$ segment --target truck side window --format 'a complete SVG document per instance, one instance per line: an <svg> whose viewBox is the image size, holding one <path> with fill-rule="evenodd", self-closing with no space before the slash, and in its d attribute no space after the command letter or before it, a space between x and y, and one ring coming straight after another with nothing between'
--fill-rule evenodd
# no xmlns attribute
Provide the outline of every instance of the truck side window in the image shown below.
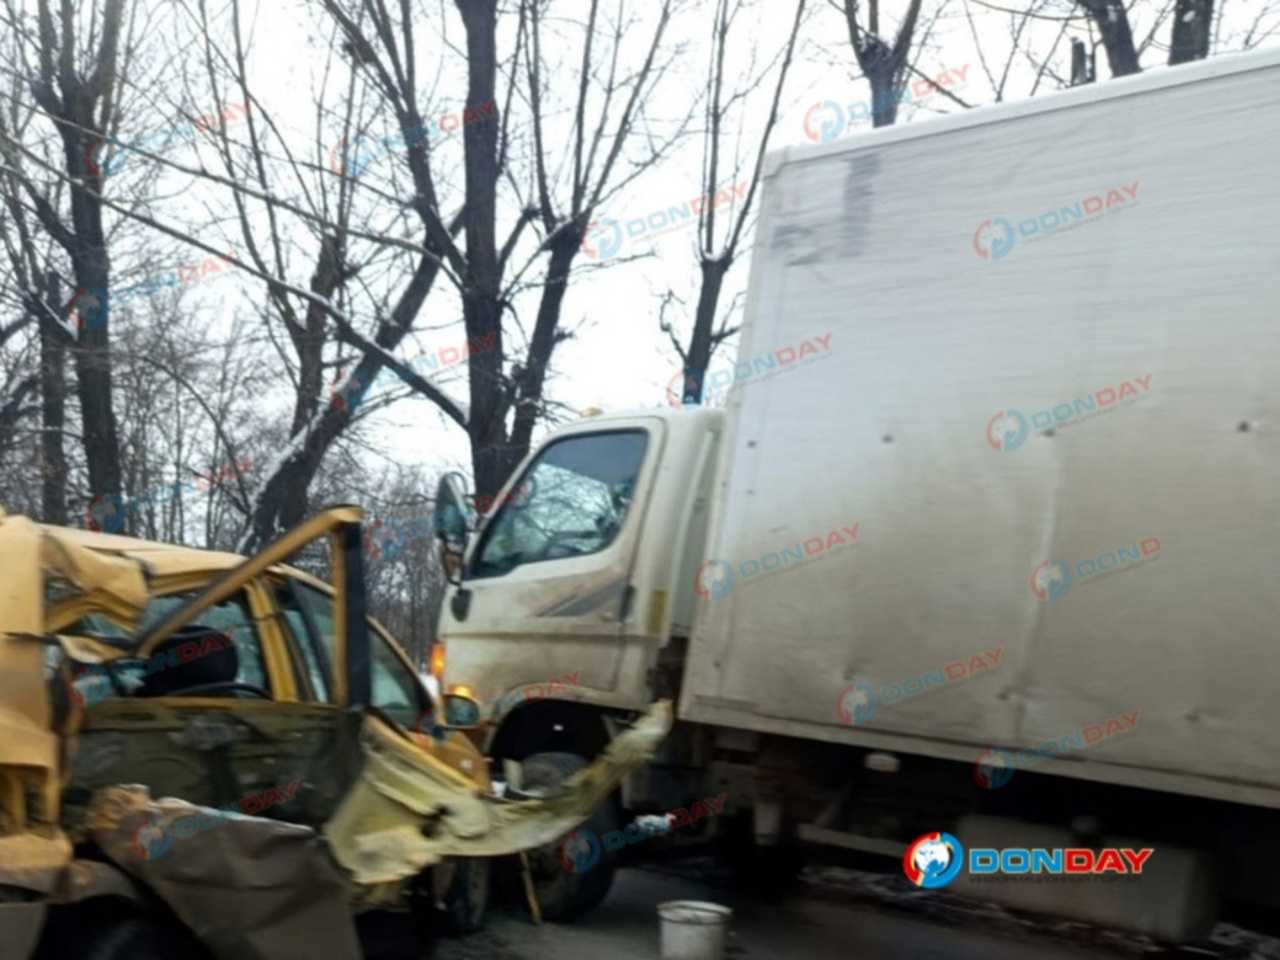
<svg viewBox="0 0 1280 960"><path fill-rule="evenodd" d="M568 437L550 444L532 462L515 488L521 494L504 502L484 532L468 576L474 578L499 576L523 564L591 554L609 547L625 521L646 448L647 434L640 429Z"/></svg>

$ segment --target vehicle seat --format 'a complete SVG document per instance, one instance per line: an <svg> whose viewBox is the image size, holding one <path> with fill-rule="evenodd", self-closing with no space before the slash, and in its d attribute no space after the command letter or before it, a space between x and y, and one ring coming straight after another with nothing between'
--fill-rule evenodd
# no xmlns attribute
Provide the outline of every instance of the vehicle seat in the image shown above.
<svg viewBox="0 0 1280 960"><path fill-rule="evenodd" d="M185 691L217 684L235 682L239 672L238 650L227 634L200 625L192 625L178 631L159 645L147 660L144 680L136 695L141 697L178 695ZM233 695L234 691L207 691L212 695Z"/></svg>

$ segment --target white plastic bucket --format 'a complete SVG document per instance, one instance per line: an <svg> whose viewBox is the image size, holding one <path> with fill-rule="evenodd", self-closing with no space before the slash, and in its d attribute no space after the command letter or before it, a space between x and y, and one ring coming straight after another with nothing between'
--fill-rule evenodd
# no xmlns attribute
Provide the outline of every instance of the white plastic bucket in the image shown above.
<svg viewBox="0 0 1280 960"><path fill-rule="evenodd" d="M662 960L723 960L726 948L728 927L732 914L731 908L708 902L683 900L659 904L661 955Z"/></svg>

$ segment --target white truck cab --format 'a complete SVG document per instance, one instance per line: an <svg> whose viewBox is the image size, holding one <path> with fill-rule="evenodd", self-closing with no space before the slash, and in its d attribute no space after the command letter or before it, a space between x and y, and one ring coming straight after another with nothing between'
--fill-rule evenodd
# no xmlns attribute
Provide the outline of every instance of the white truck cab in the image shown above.
<svg viewBox="0 0 1280 960"><path fill-rule="evenodd" d="M447 654L446 685L465 685L483 703L492 743L508 713L531 700L562 701L628 710L640 710L654 700L656 667L673 631L686 635L693 609L694 581L705 540L713 475L724 416L720 410L647 410L590 418L561 429L535 450L512 476L465 552L461 583L451 589L441 614L438 637Z"/></svg>

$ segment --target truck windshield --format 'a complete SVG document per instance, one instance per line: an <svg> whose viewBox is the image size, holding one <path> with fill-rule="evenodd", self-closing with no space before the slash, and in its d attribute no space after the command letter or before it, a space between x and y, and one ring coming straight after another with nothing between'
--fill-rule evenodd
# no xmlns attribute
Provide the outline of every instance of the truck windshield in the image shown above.
<svg viewBox="0 0 1280 960"><path fill-rule="evenodd" d="M502 575L520 565L584 555L605 549L613 541L625 521L647 442L645 431L631 430L570 437L550 444L537 457L514 488L520 494L503 503L485 531L468 576L474 578Z"/></svg>

